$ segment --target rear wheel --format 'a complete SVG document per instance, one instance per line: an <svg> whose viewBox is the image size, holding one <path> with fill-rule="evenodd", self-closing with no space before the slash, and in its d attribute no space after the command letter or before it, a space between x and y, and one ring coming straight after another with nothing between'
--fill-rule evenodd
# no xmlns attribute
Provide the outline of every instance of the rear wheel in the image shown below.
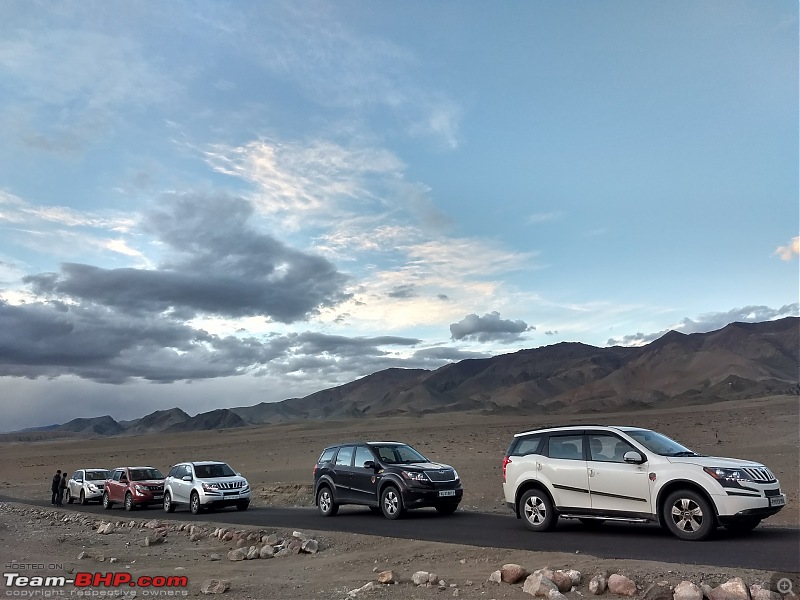
<svg viewBox="0 0 800 600"><path fill-rule="evenodd" d="M130 511L134 510L135 506L133 500L131 492L127 492L125 496L124 502L124 506L126 511Z"/></svg>
<svg viewBox="0 0 800 600"><path fill-rule="evenodd" d="M170 513L174 512L175 506L171 500L171 494L167 491L164 496L163 503L163 507L165 512Z"/></svg>
<svg viewBox="0 0 800 600"><path fill-rule="evenodd" d="M66 499L68 504L72 504L74 500L69 488L67 488L66 493Z"/></svg>
<svg viewBox="0 0 800 600"><path fill-rule="evenodd" d="M196 491L191 493L190 500L190 509L191 513L196 515L200 513L202 509L200 502L199 496Z"/></svg>
<svg viewBox="0 0 800 600"><path fill-rule="evenodd" d="M80 493L80 504L83 505L87 505L88 503L88 501L85 496L85 491L82 489Z"/></svg>
<svg viewBox="0 0 800 600"><path fill-rule="evenodd" d="M335 502L330 488L326 486L322 486L317 493L317 504L319 511L322 516L329 517L335 516L337 514L339 507L337 503Z"/></svg>
<svg viewBox="0 0 800 600"><path fill-rule="evenodd" d="M102 497L102 504L104 509L110 509L113 505L113 504L110 500L110 498L108 492L104 492L104 493Z"/></svg>
<svg viewBox="0 0 800 600"><path fill-rule="evenodd" d="M399 519L404 512L404 509L401 496L397 488L390 484L389 486L385 487L381 494L381 507L384 517L392 520Z"/></svg>
<svg viewBox="0 0 800 600"><path fill-rule="evenodd" d="M671 533L682 540L695 541L705 539L712 533L716 526L714 513L708 501L701 495L691 490L677 490L667 497L663 510L663 519Z"/></svg>
<svg viewBox="0 0 800 600"><path fill-rule="evenodd" d="M458 508L458 504L441 504L435 506L437 512L442 515L450 515L454 513Z"/></svg>
<svg viewBox="0 0 800 600"><path fill-rule="evenodd" d="M557 518L553 505L547 493L537 489L531 489L524 493L520 501L520 513L527 527L532 530L538 532L546 531L550 529L555 525Z"/></svg>

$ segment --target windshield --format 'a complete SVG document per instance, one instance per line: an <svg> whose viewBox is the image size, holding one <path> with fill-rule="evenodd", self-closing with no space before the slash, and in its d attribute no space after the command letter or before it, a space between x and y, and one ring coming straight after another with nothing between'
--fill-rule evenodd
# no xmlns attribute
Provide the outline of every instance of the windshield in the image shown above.
<svg viewBox="0 0 800 600"><path fill-rule="evenodd" d="M372 445L373 449L384 463L391 464L407 464L425 462L429 462L427 459L411 447L406 445L391 444L393 445Z"/></svg>
<svg viewBox="0 0 800 600"><path fill-rule="evenodd" d="M196 476L199 478L208 478L231 477L237 475L227 464L219 463L220 464L200 465L195 465L194 467Z"/></svg>
<svg viewBox="0 0 800 600"><path fill-rule="evenodd" d="M140 481L158 479L164 479L163 475L158 469L154 468L147 469L130 469L130 477L132 481Z"/></svg>
<svg viewBox="0 0 800 600"><path fill-rule="evenodd" d="M95 481L107 479L111 477L111 473L108 471L86 471L86 479Z"/></svg>
<svg viewBox="0 0 800 600"><path fill-rule="evenodd" d="M664 456L698 456L696 453L671 439L659 433L644 429L637 430L625 430L625 433L652 452Z"/></svg>

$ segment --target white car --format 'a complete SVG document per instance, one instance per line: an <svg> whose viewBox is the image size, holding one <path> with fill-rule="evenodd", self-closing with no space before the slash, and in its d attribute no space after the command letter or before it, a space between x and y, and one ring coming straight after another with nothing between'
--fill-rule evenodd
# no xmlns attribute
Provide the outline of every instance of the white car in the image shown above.
<svg viewBox="0 0 800 600"><path fill-rule="evenodd" d="M91 500L102 501L105 480L111 476L109 469L91 468L89 469L79 469L74 472L68 482L66 493L67 502L71 504L76 500L85 505Z"/></svg>
<svg viewBox="0 0 800 600"><path fill-rule="evenodd" d="M197 514L204 508L218 508L234 506L241 511L247 509L250 503L251 491L248 481L224 462L216 461L197 461L179 463L173 466L165 480L163 505L166 512L173 512L178 505L188 505L192 514Z"/></svg>
<svg viewBox="0 0 800 600"><path fill-rule="evenodd" d="M506 503L531 530L544 531L553 527L559 517L576 518L589 525L608 520L636 522L658 522L682 540L700 540L709 536L718 525L737 531L753 530L763 519L780 511L787 502L779 482L768 468L760 463L738 459L702 456L661 434L644 428L584 425L543 429L516 434L503 461L503 487Z"/></svg>

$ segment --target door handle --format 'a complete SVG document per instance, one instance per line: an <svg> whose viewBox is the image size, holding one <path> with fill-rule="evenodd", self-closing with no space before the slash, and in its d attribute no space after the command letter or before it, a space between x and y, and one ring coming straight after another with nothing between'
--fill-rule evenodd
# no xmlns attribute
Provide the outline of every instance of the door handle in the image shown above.
<svg viewBox="0 0 800 600"><path fill-rule="evenodd" d="M594 469L590 468L588 470L588 476L591 477L595 476L595 472Z"/></svg>

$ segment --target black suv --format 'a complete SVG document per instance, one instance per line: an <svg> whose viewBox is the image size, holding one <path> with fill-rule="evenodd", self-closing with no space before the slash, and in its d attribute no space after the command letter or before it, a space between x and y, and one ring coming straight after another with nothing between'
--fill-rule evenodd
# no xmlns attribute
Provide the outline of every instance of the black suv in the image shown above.
<svg viewBox="0 0 800 600"><path fill-rule="evenodd" d="M335 516L340 505L353 504L368 506L373 512L381 511L387 519L396 519L400 517L406 509L433 507L441 514L455 513L464 493L457 472L450 466L431 462L410 446L399 442L352 442L327 447L320 456L314 468L314 484L315 502L322 516Z"/></svg>

